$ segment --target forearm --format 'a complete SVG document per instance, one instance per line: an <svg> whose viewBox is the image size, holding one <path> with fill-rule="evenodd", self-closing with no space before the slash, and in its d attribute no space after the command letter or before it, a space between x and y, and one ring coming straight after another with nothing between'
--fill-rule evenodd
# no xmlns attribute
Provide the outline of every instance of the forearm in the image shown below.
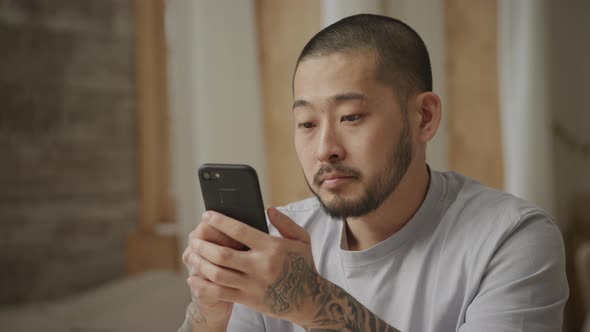
<svg viewBox="0 0 590 332"><path fill-rule="evenodd" d="M187 307L185 319L178 332L226 332L227 323L214 326L210 326L205 315L201 311L197 303L191 302Z"/></svg>
<svg viewBox="0 0 590 332"><path fill-rule="evenodd" d="M273 314L280 318L290 314L294 318L291 321L303 327L309 332L399 332L398 330L390 326L358 301L351 295L341 288L319 275L312 264L306 261L304 257L294 253L289 253L289 258L285 263L280 278L267 289L265 300ZM293 312L300 312L294 316Z"/></svg>
<svg viewBox="0 0 590 332"><path fill-rule="evenodd" d="M324 282L320 288L318 293L313 295L313 299L319 310L315 316L312 323L304 326L305 330L309 332L358 332L362 331L373 332L400 332L396 328L392 327L385 322L341 288L329 282Z"/></svg>

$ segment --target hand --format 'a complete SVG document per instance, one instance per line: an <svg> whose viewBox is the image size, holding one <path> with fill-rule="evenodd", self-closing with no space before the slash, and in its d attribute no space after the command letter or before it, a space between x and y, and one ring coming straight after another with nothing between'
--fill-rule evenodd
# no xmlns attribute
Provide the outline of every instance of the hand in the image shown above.
<svg viewBox="0 0 590 332"><path fill-rule="evenodd" d="M203 277L189 277L189 283L196 294L215 303L241 303L259 312L304 326L312 322L318 310L314 308L314 302L318 302L316 298L326 285L326 281L317 273L312 257L310 239L308 233L289 218L275 209L269 209L268 214L270 221L283 237L274 237L259 231L245 224L210 210L203 216L203 222L223 235L249 247L249 251L241 251L198 237L192 237L189 246L196 257L193 266L197 274Z"/></svg>
<svg viewBox="0 0 590 332"><path fill-rule="evenodd" d="M189 235L188 240L189 244L182 255L182 259L184 263L189 270L190 276L187 282L191 289L191 295L192 301L187 309L187 318L193 327L200 325L204 325L208 327L225 327L230 317L233 306L232 302L223 301L217 298L207 297L206 294L199 294L194 285L206 284L211 282L198 270L200 257L193 251L190 245L191 242L202 240L218 245L236 249L241 249L243 245L212 227L208 223L201 221L197 227Z"/></svg>

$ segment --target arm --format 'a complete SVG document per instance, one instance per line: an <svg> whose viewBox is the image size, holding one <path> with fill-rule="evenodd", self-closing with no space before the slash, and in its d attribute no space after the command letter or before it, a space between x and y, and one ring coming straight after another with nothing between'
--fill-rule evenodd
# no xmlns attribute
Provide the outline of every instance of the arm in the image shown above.
<svg viewBox="0 0 590 332"><path fill-rule="evenodd" d="M177 332L226 332L227 326L227 321L216 324L208 324L207 318L196 301L193 301L187 306L185 319L182 325Z"/></svg>
<svg viewBox="0 0 590 332"><path fill-rule="evenodd" d="M302 302L306 298L311 298L311 312L315 312L312 318L306 318L311 322L303 325L307 332L344 332L368 331L399 332L398 330L390 326L369 310L343 289L323 278L306 261L304 257L291 253L277 282L269 286L266 292L265 301L274 315L283 315L296 309L297 304Z"/></svg>
<svg viewBox="0 0 590 332"><path fill-rule="evenodd" d="M206 317L200 308L199 304L195 301L191 301L187 307L185 319L182 325L177 332L225 332L226 330L225 326L211 327L207 327L207 321Z"/></svg>

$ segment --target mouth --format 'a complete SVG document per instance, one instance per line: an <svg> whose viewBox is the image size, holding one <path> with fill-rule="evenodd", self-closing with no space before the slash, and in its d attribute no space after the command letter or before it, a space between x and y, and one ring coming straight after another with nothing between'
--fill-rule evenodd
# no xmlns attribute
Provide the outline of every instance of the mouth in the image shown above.
<svg viewBox="0 0 590 332"><path fill-rule="evenodd" d="M330 174L330 175L323 177L320 181L320 186L327 188L334 188L340 185L353 179L354 179L354 176L347 175L341 174Z"/></svg>
<svg viewBox="0 0 590 332"><path fill-rule="evenodd" d="M322 165L314 176L313 179L313 183L317 188L334 189L339 186L361 178L361 172L351 167L348 167L341 164L331 164L329 165Z"/></svg>

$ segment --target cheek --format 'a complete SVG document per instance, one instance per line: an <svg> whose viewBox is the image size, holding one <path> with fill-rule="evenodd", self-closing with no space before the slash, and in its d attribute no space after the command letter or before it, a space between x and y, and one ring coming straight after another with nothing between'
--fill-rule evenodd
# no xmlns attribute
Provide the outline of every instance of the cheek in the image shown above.
<svg viewBox="0 0 590 332"><path fill-rule="evenodd" d="M306 173L308 169L313 163L314 157L315 155L313 151L313 146L309 142L295 136L295 149L300 163Z"/></svg>
<svg viewBox="0 0 590 332"><path fill-rule="evenodd" d="M376 126L371 130L367 130L361 135L355 137L355 140L349 142L349 152L354 150L360 164L366 167L366 166L381 168L383 164L391 155L391 151L394 150L399 140L399 133L395 128L387 127L380 127Z"/></svg>
<svg viewBox="0 0 590 332"><path fill-rule="evenodd" d="M380 157L380 151L384 150L384 146L389 144L390 139L389 137L389 133L376 130L367 130L356 135L355 135L346 141L346 150L350 159L356 159L356 161L364 163L371 163Z"/></svg>

